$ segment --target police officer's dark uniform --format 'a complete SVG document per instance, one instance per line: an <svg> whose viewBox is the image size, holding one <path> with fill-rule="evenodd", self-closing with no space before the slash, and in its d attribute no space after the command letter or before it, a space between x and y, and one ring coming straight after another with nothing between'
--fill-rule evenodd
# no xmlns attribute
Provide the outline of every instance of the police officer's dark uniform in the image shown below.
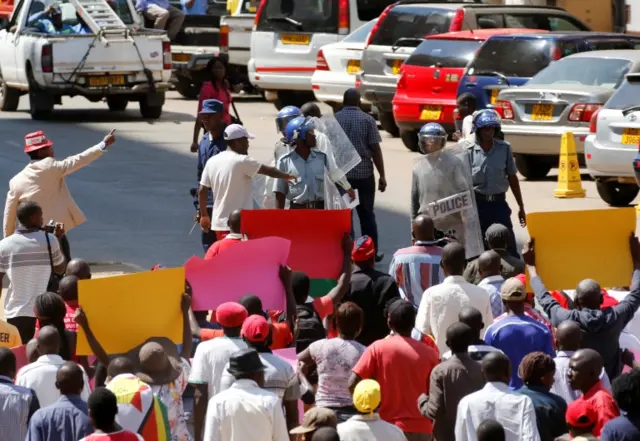
<svg viewBox="0 0 640 441"><path fill-rule="evenodd" d="M479 218L483 237L491 224L498 223L508 227L510 234L508 248L509 253L515 256L519 256L517 249L511 218L512 211L506 201L506 193L510 186L508 178L516 174L517 172L510 144L494 137L493 142L493 147L486 151L481 147L477 130L490 127L500 131L501 123L498 115L492 110L486 110L477 113L474 117L472 130L476 135L476 141L468 150Z"/></svg>

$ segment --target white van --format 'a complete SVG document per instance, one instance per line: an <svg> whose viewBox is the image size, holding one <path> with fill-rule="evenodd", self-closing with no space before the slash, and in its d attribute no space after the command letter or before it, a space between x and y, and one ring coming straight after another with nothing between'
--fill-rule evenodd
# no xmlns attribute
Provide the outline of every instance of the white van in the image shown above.
<svg viewBox="0 0 640 441"><path fill-rule="evenodd" d="M365 23L378 17L385 8L398 0L262 0L256 14L251 41L251 58L248 65L249 78L252 84L264 91L267 100L273 102L278 109L288 105L299 106L314 99L311 82L311 77L315 71L318 50L324 45L337 42Z"/></svg>

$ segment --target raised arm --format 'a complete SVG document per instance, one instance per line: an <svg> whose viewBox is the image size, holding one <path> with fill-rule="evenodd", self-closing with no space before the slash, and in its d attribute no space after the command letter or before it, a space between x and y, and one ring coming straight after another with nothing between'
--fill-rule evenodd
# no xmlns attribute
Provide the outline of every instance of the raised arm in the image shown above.
<svg viewBox="0 0 640 441"><path fill-rule="evenodd" d="M7 237L11 235L15 232L16 226L17 207L19 203L19 196L17 193L10 189L7 194L3 218L3 229L4 237Z"/></svg>
<svg viewBox="0 0 640 441"><path fill-rule="evenodd" d="M286 296L286 319L292 334L294 334L297 311L296 306L295 298L293 294L292 283L292 272L290 268L286 266L280 266L280 270L279 275L282 282L285 288Z"/></svg>
<svg viewBox="0 0 640 441"><path fill-rule="evenodd" d="M76 309L74 319L77 323L82 329L86 336L89 346L96 357L105 367L108 367L110 360L108 355L99 342L93 333L89 325L88 320L84 312L81 307Z"/></svg>
<svg viewBox="0 0 640 441"><path fill-rule="evenodd" d="M348 233L344 233L342 240L343 260L343 265L341 274L335 287L327 294L331 299L334 306L340 303L343 298L349 290L352 272L351 269L351 252L353 245L351 237Z"/></svg>
<svg viewBox="0 0 640 441"><path fill-rule="evenodd" d="M292 175L281 171L275 167L262 164L259 168L257 172L259 174L265 175L273 178L280 179L287 181L294 180L298 178L294 175Z"/></svg>
<svg viewBox="0 0 640 441"><path fill-rule="evenodd" d="M619 304L614 306L613 309L618 315L620 319L627 323L631 320L640 306L640 245L636 236L632 233L629 239L629 246L634 269L629 293Z"/></svg>
<svg viewBox="0 0 640 441"><path fill-rule="evenodd" d="M59 161L54 161L53 166L56 169L63 175L68 175L86 166L103 155L104 151L115 142L115 129L112 129L102 142L76 155L71 156Z"/></svg>
<svg viewBox="0 0 640 441"><path fill-rule="evenodd" d="M189 312L191 308L191 297L187 294L182 294L181 301L181 309L183 320L183 332L181 353L180 356L188 361L191 358L193 341L191 334L191 330L189 316Z"/></svg>

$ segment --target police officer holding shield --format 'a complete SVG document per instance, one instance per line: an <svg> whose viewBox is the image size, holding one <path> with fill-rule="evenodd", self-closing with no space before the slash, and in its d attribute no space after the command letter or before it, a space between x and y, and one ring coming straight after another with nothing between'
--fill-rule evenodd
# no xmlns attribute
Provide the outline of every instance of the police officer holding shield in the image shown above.
<svg viewBox="0 0 640 441"><path fill-rule="evenodd" d="M515 236L511 219L511 210L506 200L506 192L510 188L519 206L518 217L522 227L526 226L526 215L512 150L508 142L496 138L496 133L501 132L501 120L498 114L492 109L486 109L474 115L472 129L475 134L475 143L468 147L468 153L471 169L477 207L483 237L490 225L497 223L504 225L510 230L510 236L508 246L508 252L518 258Z"/></svg>

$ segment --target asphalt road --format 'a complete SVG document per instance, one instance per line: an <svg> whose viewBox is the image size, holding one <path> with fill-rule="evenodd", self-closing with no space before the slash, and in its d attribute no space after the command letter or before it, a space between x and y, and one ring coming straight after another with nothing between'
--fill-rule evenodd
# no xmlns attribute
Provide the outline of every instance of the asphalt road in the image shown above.
<svg viewBox="0 0 640 441"><path fill-rule="evenodd" d="M191 234L193 207L189 189L196 186L196 156L189 151L197 102L184 100L175 92L168 95L162 119L155 121L145 121L140 115L136 103L131 103L127 112L111 113L105 103L91 103L82 98L64 98L62 107L57 105L53 120L45 122L32 121L27 111L28 99L23 96L19 111L14 113L0 113L0 194L6 193L9 179L29 161L23 150L24 134L42 129L55 144L55 153L58 158L77 153L101 141L111 128L117 128L117 142L108 153L97 161L67 178L67 183L74 198L88 218L88 222L69 233L73 255L94 261L115 261L150 267L157 263L173 266L179 266L192 255L202 254L198 228ZM394 139L383 133L383 148L388 184L387 192L376 195L376 212L382 251L386 253L385 264L395 250L409 244L409 197L412 165L418 154L408 152L399 139ZM594 183L583 173L583 184L588 194L582 199L561 200L553 197L557 177L555 169L546 180L535 182L521 181L527 212L575 210L606 207L597 194ZM250 154L267 163L271 158L273 147L278 138L273 120L276 111L273 105L257 100L238 98L237 107L245 126L258 137L250 146ZM527 231L517 226L517 240L521 243L528 238ZM509 202L515 209L516 203L510 195ZM517 222L514 210L513 221Z"/></svg>

